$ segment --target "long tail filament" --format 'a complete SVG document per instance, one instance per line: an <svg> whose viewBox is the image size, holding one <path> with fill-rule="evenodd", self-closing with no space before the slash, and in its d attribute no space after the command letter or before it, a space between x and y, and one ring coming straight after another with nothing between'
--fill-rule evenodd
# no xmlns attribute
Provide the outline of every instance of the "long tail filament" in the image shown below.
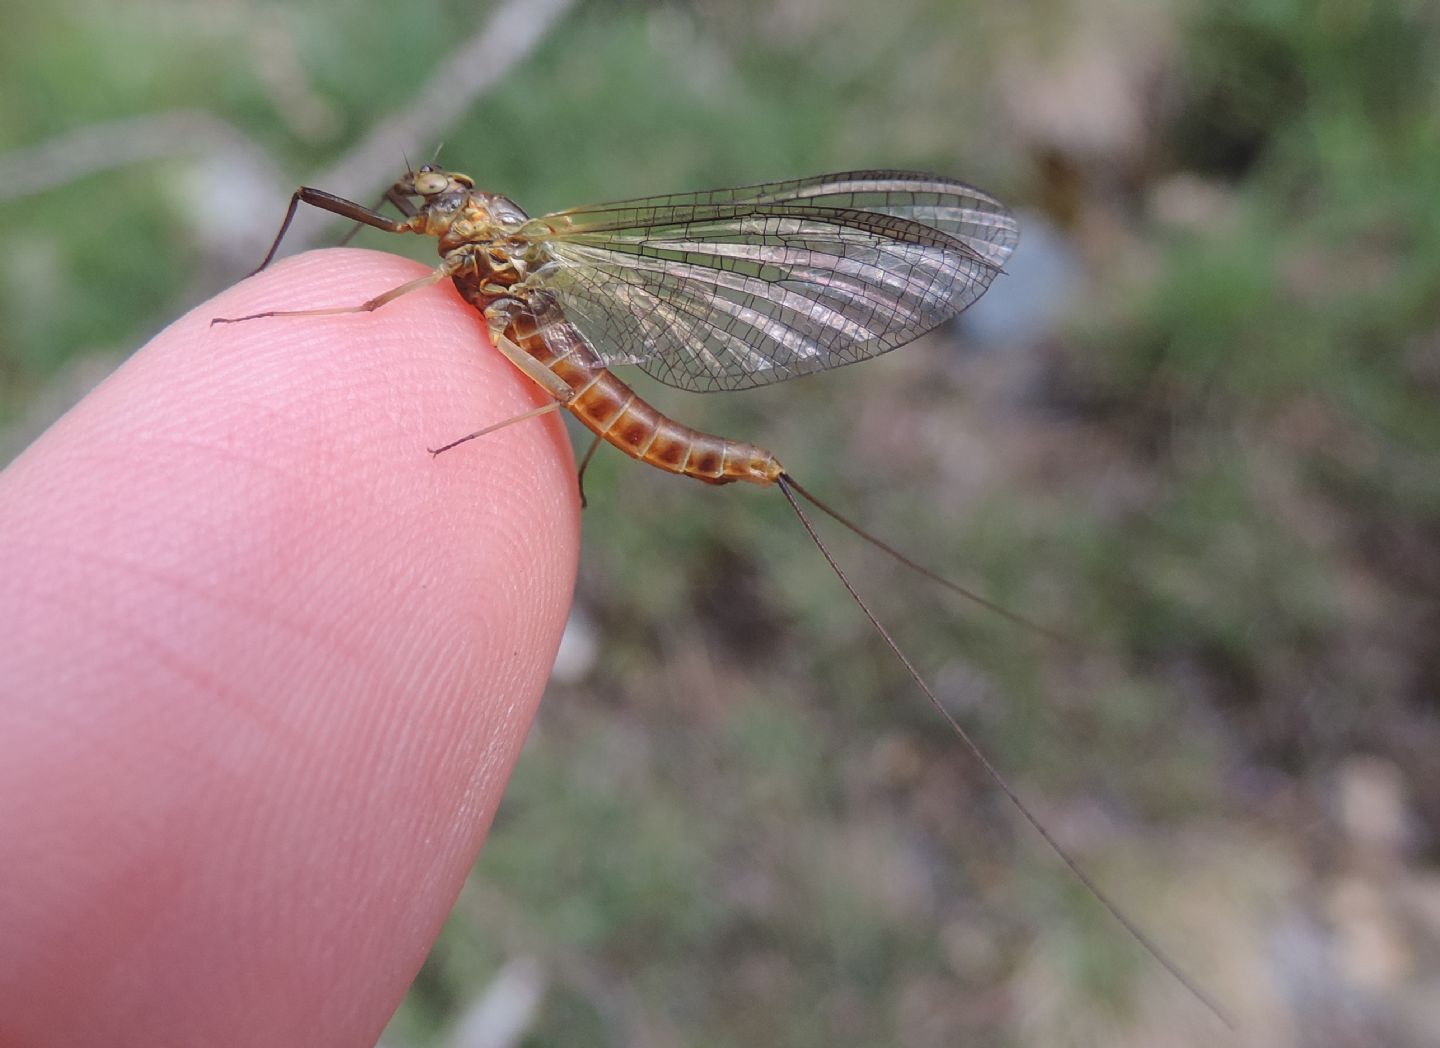
<svg viewBox="0 0 1440 1048"><path fill-rule="evenodd" d="M848 593L913 681L968 751L1016 809L1097 902L1125 929L1127 933L1191 994L1232 1032L1236 1030L1234 1022L1212 997L1202 991L1166 953L1104 893L1029 808L963 727L944 706L911 661L860 595L821 538L797 498L797 494L865 539L921 574L1009 618L1051 636L1055 634L993 604L987 600L934 574L859 528L814 498L788 474L782 474L777 483L810 538Z"/></svg>

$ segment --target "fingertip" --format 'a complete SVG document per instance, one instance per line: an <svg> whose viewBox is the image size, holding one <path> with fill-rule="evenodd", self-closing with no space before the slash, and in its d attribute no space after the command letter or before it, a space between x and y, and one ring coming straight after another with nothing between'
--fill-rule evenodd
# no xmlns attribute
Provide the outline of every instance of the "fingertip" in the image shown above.
<svg viewBox="0 0 1440 1048"><path fill-rule="evenodd" d="M23 843L0 890L0 936L27 959L22 969L0 971L10 1030L37 1031L35 1043L91 1043L121 1020L136 1038L218 1044L241 1023L278 1044L305 1029L373 1036L417 969L477 851L546 679L568 608L578 549L578 504L568 443L557 418L523 421L435 458L424 449L537 406L541 393L486 343L482 319L445 284L413 292L371 314L213 323L218 318L357 303L425 272L417 262L351 249L299 255L241 283L169 326L0 477L0 530L10 557L0 627L13 642L0 658L13 698L0 712L0 834Z"/></svg>

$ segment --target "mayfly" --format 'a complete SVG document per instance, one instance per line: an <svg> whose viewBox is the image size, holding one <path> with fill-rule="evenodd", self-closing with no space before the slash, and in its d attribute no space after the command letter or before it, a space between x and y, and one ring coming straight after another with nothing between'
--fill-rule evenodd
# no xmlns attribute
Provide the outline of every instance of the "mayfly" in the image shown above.
<svg viewBox="0 0 1440 1048"><path fill-rule="evenodd" d="M603 441L650 465L716 485L740 481L779 489L833 572L922 693L1008 799L1099 903L1166 969L1227 1025L1226 1015L1095 884L1036 817L948 710L854 587L817 532L801 503L805 501L916 571L1014 619L1013 614L934 574L837 513L802 487L766 448L697 431L658 412L609 369L631 363L664 384L696 392L747 389L868 359L910 342L966 309L983 295L1019 242L1019 227L1009 210L991 195L958 181L907 171L864 171L582 207L531 218L509 198L477 189L468 176L427 164L402 176L383 194L400 218L308 186L295 191L279 232L257 272L271 262L301 202L383 231L436 237L441 263L430 273L356 305L216 319L215 323L373 311L412 291L447 280L484 316L493 345L549 396L543 406L432 449L434 454L516 422L564 407L595 435L590 454Z"/></svg>

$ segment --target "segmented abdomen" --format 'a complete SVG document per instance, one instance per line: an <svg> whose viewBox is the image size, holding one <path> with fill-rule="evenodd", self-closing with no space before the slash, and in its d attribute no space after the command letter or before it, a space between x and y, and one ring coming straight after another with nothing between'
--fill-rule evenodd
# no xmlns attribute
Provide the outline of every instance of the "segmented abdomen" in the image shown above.
<svg viewBox="0 0 1440 1048"><path fill-rule="evenodd" d="M558 377L574 393L565 406L590 430L626 454L661 469L718 485L740 480L763 485L774 484L784 469L770 452L753 444L729 440L693 429L663 415L609 370L543 291L527 306L513 312L504 333L523 351Z"/></svg>

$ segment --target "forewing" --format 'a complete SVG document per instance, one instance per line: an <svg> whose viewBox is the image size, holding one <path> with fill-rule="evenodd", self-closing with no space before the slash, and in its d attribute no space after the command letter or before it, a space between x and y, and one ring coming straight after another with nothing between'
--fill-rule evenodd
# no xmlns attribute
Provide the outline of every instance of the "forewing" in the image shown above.
<svg viewBox="0 0 1440 1048"><path fill-rule="evenodd" d="M1019 241L1019 229L1012 214L999 200L979 189L959 181L918 172L899 170L869 170L818 176L687 194L661 195L563 211L544 217L543 222L557 221L569 231L606 227L627 212L642 215L651 209L691 206L728 206L748 204L801 202L820 207L877 212L915 221L956 237L998 267L1003 265Z"/></svg>
<svg viewBox="0 0 1440 1048"><path fill-rule="evenodd" d="M985 291L1019 237L1014 220L999 201L960 183L902 172L863 172L693 194L655 197L557 213L530 222L520 233L544 245L550 260L528 278L530 285L552 289L568 317L608 364L634 363L664 383L695 391L748 388L864 360L906 343L967 307Z"/></svg>

